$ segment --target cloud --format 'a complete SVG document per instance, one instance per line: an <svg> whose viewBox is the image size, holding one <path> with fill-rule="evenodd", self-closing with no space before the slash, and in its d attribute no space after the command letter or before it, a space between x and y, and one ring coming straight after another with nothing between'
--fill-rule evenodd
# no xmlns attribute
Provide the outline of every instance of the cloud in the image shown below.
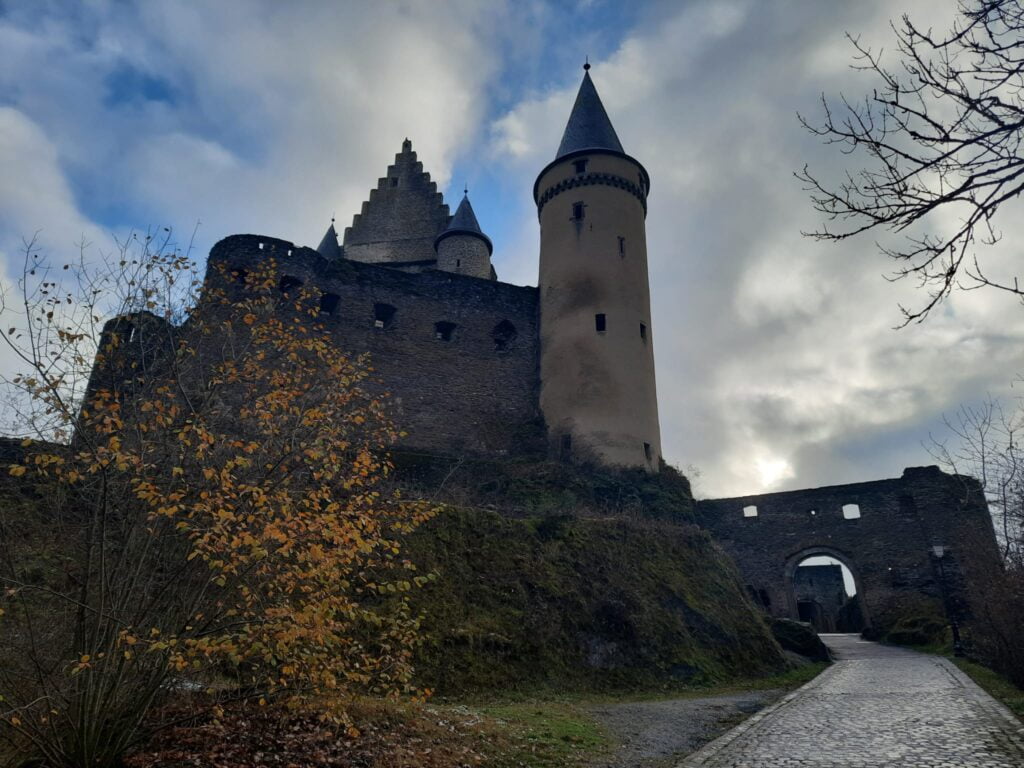
<svg viewBox="0 0 1024 768"><path fill-rule="evenodd" d="M806 195L791 174L808 162L827 174L841 173L845 157L827 150L797 125L796 112L816 116L821 93L863 94L872 84L849 68L852 50L843 32L890 47L889 20L904 11L941 29L947 25L955 3L855 4L696 2L662 5L605 60L596 61L592 74L624 145L652 172L648 235L662 431L666 456L681 465L695 464L702 471L698 486L705 495L729 495L895 476L906 466L933 461L921 445L944 411L953 411L960 400L1007 388L1017 372L1024 311L1014 302L990 292L959 294L926 324L897 331L899 302L912 305L923 298L909 282L889 283L883 277L893 269L868 239L839 246L818 244L800 235L817 224ZM576 90L576 82L524 101L493 121L491 149L513 170L539 169L556 143ZM988 257L1008 266L1015 237L1008 231L1002 251ZM1001 221L1015 229L1018 218L1007 212Z"/></svg>
<svg viewBox="0 0 1024 768"><path fill-rule="evenodd" d="M898 331L898 304L921 301L913 285L883 279L893 268L867 240L829 247L800 236L818 222L792 172L807 163L827 174L841 173L844 159L798 127L796 112L815 117L821 92L858 96L871 84L851 69L846 30L877 46L892 47L888 22L905 10L943 30L956 7L954 0L845 3L736 0L586 4L444 2L324 3L232 2L103 3L75 5L24 0L6 3L0 17L0 249L9 277L21 237L40 229L43 244L58 253L83 237L103 245L128 228L170 224L187 233L200 221L197 257L222 236L250 230L315 245L333 213L345 225L407 136L442 187L457 169L482 169L494 195L473 194L478 216L496 237L496 259L503 280L536 282L538 230L529 193L536 173L552 158L578 87L577 61L590 52L593 76L624 145L652 174L648 235L662 431L667 458L703 470L698 487L709 496L896 476L903 466L930 462L919 441L962 400L1006 389L1017 373L1024 313L1013 300L985 291L959 294L925 324ZM1005 240L986 257L998 275L1014 274L1024 219L1008 207L999 220Z"/></svg>

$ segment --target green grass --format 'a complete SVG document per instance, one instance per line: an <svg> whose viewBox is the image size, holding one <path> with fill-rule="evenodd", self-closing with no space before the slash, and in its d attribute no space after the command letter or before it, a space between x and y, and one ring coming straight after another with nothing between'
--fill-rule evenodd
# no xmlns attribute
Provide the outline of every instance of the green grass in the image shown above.
<svg viewBox="0 0 1024 768"><path fill-rule="evenodd" d="M953 662L983 689L1006 706L1019 718L1024 720L1024 691L1019 688L995 671L976 662L961 658L952 658Z"/></svg>
<svg viewBox="0 0 1024 768"><path fill-rule="evenodd" d="M581 704L565 701L528 700L515 703L500 704L481 708L483 714L508 724L514 735L502 753L492 756L494 768L503 768L524 765L540 768L581 765L610 750L614 745L613 739Z"/></svg>

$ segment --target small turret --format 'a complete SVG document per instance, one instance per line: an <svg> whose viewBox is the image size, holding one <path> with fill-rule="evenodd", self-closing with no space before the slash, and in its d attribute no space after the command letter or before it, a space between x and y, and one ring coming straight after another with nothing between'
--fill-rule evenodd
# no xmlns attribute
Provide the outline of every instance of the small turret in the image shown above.
<svg viewBox="0 0 1024 768"><path fill-rule="evenodd" d="M437 270L468 275L485 279L496 279L496 275L491 265L490 259L493 249L490 239L482 232L468 197L468 190L464 190L464 197L446 229L440 233L434 241L434 245L437 255Z"/></svg>
<svg viewBox="0 0 1024 768"><path fill-rule="evenodd" d="M337 233L334 226L334 219L332 218L331 223L328 229L316 250L322 256L330 260L338 259L342 258L342 251L339 245Z"/></svg>

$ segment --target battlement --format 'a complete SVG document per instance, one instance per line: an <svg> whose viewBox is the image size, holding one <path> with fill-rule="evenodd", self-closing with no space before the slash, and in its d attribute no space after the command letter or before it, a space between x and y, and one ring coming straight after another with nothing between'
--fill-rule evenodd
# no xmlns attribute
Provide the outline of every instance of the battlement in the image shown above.
<svg viewBox="0 0 1024 768"><path fill-rule="evenodd" d="M943 598L935 552L940 548L948 578L947 590L952 600L966 559L998 558L991 518L980 484L973 478L945 473L935 466L906 468L900 478L720 499L701 500L696 504L700 521L736 560L753 594L761 595L766 608L778 615L796 615L791 581L798 564L809 556L830 556L842 562L852 571L863 599L865 618L885 626L887 617L895 617L924 596L940 602Z"/></svg>
<svg viewBox="0 0 1024 768"><path fill-rule="evenodd" d="M390 392L398 425L409 434L403 445L433 453L507 455L542 449L542 425L538 406L539 372L538 289L434 270L409 272L382 265L324 258L317 251L276 238L248 234L230 236L215 244L208 261L207 282L255 270L273 257L286 290L301 285L319 292L319 321L329 330L341 353L356 355L368 352L382 390Z"/></svg>

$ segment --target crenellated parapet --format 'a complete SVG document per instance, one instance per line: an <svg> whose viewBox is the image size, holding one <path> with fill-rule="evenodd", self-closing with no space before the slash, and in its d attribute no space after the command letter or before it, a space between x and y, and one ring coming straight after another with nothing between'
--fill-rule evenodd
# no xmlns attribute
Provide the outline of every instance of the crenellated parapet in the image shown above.
<svg viewBox="0 0 1024 768"><path fill-rule="evenodd" d="M516 455L542 449L542 432L538 404L538 290L436 270L414 273L376 264L326 258L315 250L275 238L253 235L235 235L216 243L209 256L206 281L227 280L231 291L244 290L244 275L274 260L284 292L300 286L308 291L315 316L309 320L320 324L332 335L340 353L354 355L368 353L381 389L390 393L397 424L408 434L402 445L434 454Z"/></svg>

